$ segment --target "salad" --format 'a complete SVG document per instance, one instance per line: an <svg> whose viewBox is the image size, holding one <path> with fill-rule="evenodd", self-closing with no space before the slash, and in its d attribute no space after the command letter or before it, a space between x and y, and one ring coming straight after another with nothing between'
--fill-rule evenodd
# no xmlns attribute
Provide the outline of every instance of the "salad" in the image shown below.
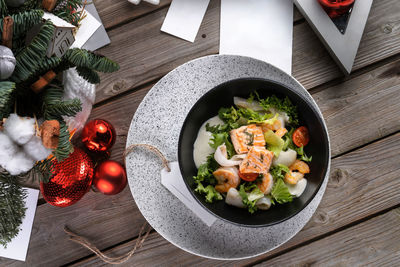
<svg viewBox="0 0 400 267"><path fill-rule="evenodd" d="M299 125L299 118L297 108L287 97L282 99L274 95L261 99L255 91L248 99L234 97L234 106L221 108L216 116L205 122L199 131L194 147L193 153L198 172L194 179L196 186L195 191L205 196L206 202L224 201L228 204L240 208L245 208L251 213L261 210L267 210L273 205L288 203L303 193L307 184L306 176L311 172L308 164L313 159L305 153L304 148L309 142L309 133L307 127Z"/></svg>

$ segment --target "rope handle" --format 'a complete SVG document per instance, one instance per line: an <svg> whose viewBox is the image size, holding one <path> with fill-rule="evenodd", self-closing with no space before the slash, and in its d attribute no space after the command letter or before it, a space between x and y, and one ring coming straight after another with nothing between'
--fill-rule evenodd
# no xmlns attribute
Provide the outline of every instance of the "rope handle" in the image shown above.
<svg viewBox="0 0 400 267"><path fill-rule="evenodd" d="M150 151L154 152L162 161L163 165L167 170L169 172L171 172L171 170L168 164L169 164L168 160L166 158L159 149L154 146L147 144L133 144L129 146L128 146L124 152L123 155L124 160L130 153L134 151L134 149L138 147L142 147L147 149Z"/></svg>

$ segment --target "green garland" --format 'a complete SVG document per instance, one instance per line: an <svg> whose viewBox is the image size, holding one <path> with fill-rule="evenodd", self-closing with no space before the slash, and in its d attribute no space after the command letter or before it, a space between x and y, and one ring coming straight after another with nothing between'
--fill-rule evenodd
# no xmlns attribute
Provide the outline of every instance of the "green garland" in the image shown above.
<svg viewBox="0 0 400 267"><path fill-rule="evenodd" d="M29 88L38 78L50 70L59 73L70 68L76 67L78 74L90 83L100 83L100 78L97 72L113 72L119 69L119 65L108 58L83 49L70 49L60 58L56 56L48 57L46 55L49 43L54 35L55 27L52 22L43 20L44 11L41 5L42 0L28 0L18 8L8 7L4 0L0 0L0 37L3 30L3 18L10 15L14 20L13 31L12 50L16 59L16 67L11 77L6 81L0 81L0 121L8 117L15 109L18 115L41 118L48 120L58 120L60 124L60 133L58 146L52 153L59 162L67 158L73 151L68 128L63 118L65 116L74 116L82 109L80 99L62 100L64 90L62 81L54 80L37 95ZM18 234L20 224L25 213L24 200L26 193L17 183L25 175L13 176L3 171L0 175L0 244L4 246L14 237ZM74 25L78 25L81 12L70 12L82 6L82 0L58 0L52 13ZM47 159L36 164L29 174L42 182L48 182L53 172L52 159ZM40 29L28 45L25 41L28 33L35 25L41 25Z"/></svg>
<svg viewBox="0 0 400 267"><path fill-rule="evenodd" d="M26 210L25 205L26 190L21 188L20 186L16 184L15 179L8 176L4 174L0 174L0 245L6 247L9 242L16 236L17 236L20 230L20 226L25 215Z"/></svg>

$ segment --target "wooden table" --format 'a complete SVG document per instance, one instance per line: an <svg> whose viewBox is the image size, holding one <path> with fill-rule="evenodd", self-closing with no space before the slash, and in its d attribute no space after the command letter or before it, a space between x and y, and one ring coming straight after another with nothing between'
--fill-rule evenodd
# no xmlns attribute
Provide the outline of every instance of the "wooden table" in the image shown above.
<svg viewBox="0 0 400 267"><path fill-rule="evenodd" d="M375 0L368 20L351 75L345 78L308 24L296 10L294 20L293 74L312 94L322 111L328 126L332 145L332 167L329 184L319 207L310 221L299 234L282 246L259 257L235 262L204 259L187 253L171 244L153 230L142 248L125 264L131 266L161 266L194 265L198 266L245 265L285 266L290 265L328 265L349 266L370 264L375 266L400 264L400 56L400 4L398 0ZM112 152L112 158L121 162L127 134L132 117L139 104L150 88L164 75L177 66L197 57L218 53L219 41L219 1L212 0L195 42L189 43L159 31L171 0L162 0L160 6L152 6L145 3L138 6L131 5L125 0L94 0L112 43L99 51L120 63L122 69L116 73L102 75L102 83L98 86L97 100L90 118L103 118L112 122L117 130L118 138ZM137 208L128 188L120 194L112 197L91 192L75 205L65 208L57 208L45 203L43 199L39 199L26 264L1 258L0 265L58 266L63 265L104 265L102 261L89 251L70 241L62 230L66 223L71 229L87 237L108 255L121 255L133 247L140 228L145 220Z"/></svg>

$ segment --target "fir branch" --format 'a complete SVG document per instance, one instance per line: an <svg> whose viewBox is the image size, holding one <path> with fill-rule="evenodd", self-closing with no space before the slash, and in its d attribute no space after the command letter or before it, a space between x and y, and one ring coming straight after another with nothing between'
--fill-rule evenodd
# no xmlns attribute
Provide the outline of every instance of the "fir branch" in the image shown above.
<svg viewBox="0 0 400 267"><path fill-rule="evenodd" d="M94 52L89 52L90 54L90 60L91 68L97 71L102 72L113 72L119 70L119 65L115 62L101 55L93 53Z"/></svg>
<svg viewBox="0 0 400 267"><path fill-rule="evenodd" d="M4 0L0 0L0 14L1 18L2 18L6 17L9 13L8 8Z"/></svg>
<svg viewBox="0 0 400 267"><path fill-rule="evenodd" d="M35 36L31 43L20 52L16 56L17 63L13 74L10 79L13 81L18 83L27 79L31 76L39 69L40 63L46 55L47 48L49 43L53 36L55 30L55 26L49 21L46 21L41 28L40 32Z"/></svg>
<svg viewBox="0 0 400 267"><path fill-rule="evenodd" d="M100 78L98 74L94 71L89 68L83 67L77 67L76 69L79 75L90 83L95 84L100 83Z"/></svg>
<svg viewBox="0 0 400 267"><path fill-rule="evenodd" d="M25 200L27 192L17 184L13 176L4 173L0 173L0 245L7 247L7 244L12 241L13 238L17 236L20 230L20 226L25 215L26 208L24 199Z"/></svg>
<svg viewBox="0 0 400 267"><path fill-rule="evenodd" d="M70 141L70 134L68 128L68 127L64 121L60 121L60 131L58 147L53 151L53 153L56 158L58 162L60 162L67 158L74 150L72 145Z"/></svg>
<svg viewBox="0 0 400 267"><path fill-rule="evenodd" d="M54 171L54 166L53 162L55 158L53 156L50 158L48 158L44 160L37 162L31 171L33 174L35 179L45 183L49 182L50 178L53 176L55 169Z"/></svg>
<svg viewBox="0 0 400 267"><path fill-rule="evenodd" d="M35 25L41 22L44 13L43 10L38 9L36 10L32 10L14 14L12 15L11 16L14 22L13 25L13 39L19 39L23 36L25 36L28 31ZM2 33L3 27L3 20L1 20L0 23L0 30Z"/></svg>
<svg viewBox="0 0 400 267"><path fill-rule="evenodd" d="M91 67L91 59L88 51L84 49L74 48L72 48L67 51L63 57L66 61L70 62L73 66L89 68Z"/></svg>
<svg viewBox="0 0 400 267"><path fill-rule="evenodd" d="M61 119L61 116L67 116L72 117L82 110L82 108L81 101L76 98L74 99L62 101L58 101L52 104L47 106L44 112L44 117L49 120L54 119Z"/></svg>
<svg viewBox="0 0 400 267"><path fill-rule="evenodd" d="M1 83L0 81L0 120L1 120L9 115L11 111L13 102L13 95L15 88L15 83L6 81L2 81Z"/></svg>

